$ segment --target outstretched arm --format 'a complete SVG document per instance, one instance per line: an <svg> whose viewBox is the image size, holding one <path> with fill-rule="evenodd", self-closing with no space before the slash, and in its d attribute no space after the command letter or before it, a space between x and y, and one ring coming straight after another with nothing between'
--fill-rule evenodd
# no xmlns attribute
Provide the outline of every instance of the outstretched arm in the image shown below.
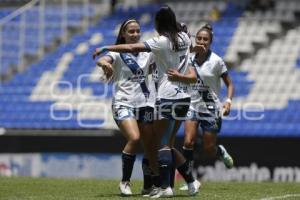
<svg viewBox="0 0 300 200"><path fill-rule="evenodd" d="M122 53L129 53L142 52L146 52L150 51L149 48L146 47L144 43L136 43L134 44L126 44L112 45L100 47L101 48L96 48L93 54L93 59L94 59L102 53L107 52L105 51L110 51Z"/></svg>

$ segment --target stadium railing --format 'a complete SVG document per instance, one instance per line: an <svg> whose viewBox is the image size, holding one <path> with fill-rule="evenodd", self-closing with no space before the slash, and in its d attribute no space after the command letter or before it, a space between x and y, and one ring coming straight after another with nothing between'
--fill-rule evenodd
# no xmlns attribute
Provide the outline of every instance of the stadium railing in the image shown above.
<svg viewBox="0 0 300 200"><path fill-rule="evenodd" d="M26 59L31 58L39 59L43 57L46 49L52 47L55 41L66 42L69 27L76 27L85 29L89 24L89 18L93 13L93 9L88 0L78 1L80 0L59 0L55 1L35 0L30 1L30 2L10 13L6 16L0 19L0 74L2 78L17 72L23 71L28 64Z"/></svg>

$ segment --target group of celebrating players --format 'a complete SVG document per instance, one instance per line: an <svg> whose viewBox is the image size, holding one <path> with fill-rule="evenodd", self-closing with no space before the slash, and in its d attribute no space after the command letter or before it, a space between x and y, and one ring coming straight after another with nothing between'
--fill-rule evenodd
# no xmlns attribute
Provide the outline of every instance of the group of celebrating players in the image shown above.
<svg viewBox="0 0 300 200"><path fill-rule="evenodd" d="M196 195L199 191L201 184L192 174L193 162L193 148L198 132L198 127L202 127L202 149L207 155L221 159L228 168L233 167L233 160L222 145L217 145L216 138L220 131L222 118L230 113L231 103L234 89L225 64L222 59L210 49L213 39L213 31L211 26L207 24L200 28L195 37L195 44L193 45L186 26L177 22L175 14L169 6L162 6L155 15L155 29L159 35L140 43L141 32L139 22L134 19L125 20L121 25L115 45L106 46L96 49L93 54L94 59L101 54L106 53L97 60L97 65L102 68L108 80L113 79L115 90L112 102L113 117L127 141L122 153L122 179L119 185L122 195L132 195L130 180L135 160L135 154L141 141L144 151L142 165L144 177L144 182L142 194L151 198L170 197L174 196L174 184L175 170L177 169L187 183L180 189L188 191L188 195ZM175 136L182 122L185 126L185 133L183 149L182 153L174 147ZM221 78L227 87L227 99L222 103L220 99Z"/></svg>

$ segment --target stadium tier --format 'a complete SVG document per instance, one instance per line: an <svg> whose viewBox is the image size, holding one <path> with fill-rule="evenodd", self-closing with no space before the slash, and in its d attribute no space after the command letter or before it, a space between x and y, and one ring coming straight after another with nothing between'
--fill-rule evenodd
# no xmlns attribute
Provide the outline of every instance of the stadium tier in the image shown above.
<svg viewBox="0 0 300 200"><path fill-rule="evenodd" d="M170 5L178 16L179 21L185 22L193 35L204 23L205 16L209 16L208 9L202 9L204 5L208 8L217 7L221 13L221 17L212 23L214 30L214 41L212 49L232 65L229 72L235 87L235 94L232 111L229 117L224 118L221 132L221 136L271 136L284 136L300 137L300 116L298 112L300 108L300 38L300 27L294 27L288 30L283 30L281 20L295 20L290 15L285 17L285 12L277 11L282 9L283 4L279 5L266 16L266 14L249 13L242 7L219 1L208 2L188 3L184 6L177 2L171 2ZM140 20L144 39L154 35L153 22L153 15L158 7L154 5L144 5L134 8L125 9L119 8L111 15L101 18L99 22L88 27L84 33L73 36L67 44L60 45L54 52L46 54L43 59L27 68L24 72L17 74L10 80L1 84L0 113L0 126L5 128L24 129L67 129L96 128L113 129L117 128L111 114L112 84L108 84L101 80L101 70L96 67L91 55L96 47L114 43L116 38L116 29L125 18L136 18ZM48 27L49 41L60 34L60 29ZM25 51L29 53L36 53L36 48L33 37L32 46L29 41ZM49 10L47 17L55 22L59 17ZM82 16L74 14L71 18L74 25L79 22ZM279 16L275 20L267 18L272 12ZM2 69L8 63L9 59L2 59ZM6 46L4 42L2 48L12 51L14 47ZM225 89L222 88L221 97L225 98ZM245 57L240 57L241 52L248 55ZM34 22L34 10L31 16ZM8 38L14 35L6 33ZM74 13L79 8L74 7ZM259 20L251 21L254 17ZM182 127L179 134L183 134ZM37 30L32 29L30 34Z"/></svg>
<svg viewBox="0 0 300 200"><path fill-rule="evenodd" d="M25 12L24 19L22 19L20 15L15 17L8 23L1 25L2 40L1 49L2 47L1 64L1 74L5 74L10 67L20 64L19 51L24 52L24 55L36 55L40 49L49 46L57 39L66 34L66 29L62 28L62 22L66 24L67 27L80 27L83 17L87 17L95 14L92 5L89 9L89 15L83 12L81 6L68 6L68 10L63 10L61 5L52 5L47 7L44 11L41 11L39 7L34 7ZM0 9L0 19L4 19L7 15L17 9L8 8ZM21 40L24 40L24 49L18 48ZM43 17L44 21L43 28L42 30L39 23ZM44 43L41 44L40 34L43 29L43 39ZM67 14L65 19L63 13ZM24 22L20 21L24 20Z"/></svg>

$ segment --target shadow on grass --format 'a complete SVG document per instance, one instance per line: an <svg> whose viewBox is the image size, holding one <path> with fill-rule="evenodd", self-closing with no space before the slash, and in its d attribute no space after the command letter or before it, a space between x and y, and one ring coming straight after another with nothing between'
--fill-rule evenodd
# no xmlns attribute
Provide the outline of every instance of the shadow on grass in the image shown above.
<svg viewBox="0 0 300 200"><path fill-rule="evenodd" d="M123 198L138 197L144 197L140 194L135 194L127 196L126 195L122 195L118 193L114 193L112 194L99 194L94 197L98 197L107 198L116 197Z"/></svg>
<svg viewBox="0 0 300 200"><path fill-rule="evenodd" d="M128 196L122 195L118 193L113 193L115 194L100 194L93 197L100 198L108 198L108 199L113 197L124 198L134 198L132 197L138 198L149 199L149 197L144 197L140 194L135 194ZM191 196L184 194L177 194L176 196L176 194L171 198L175 198L182 199L194 197L197 198L198 195L192 196Z"/></svg>

